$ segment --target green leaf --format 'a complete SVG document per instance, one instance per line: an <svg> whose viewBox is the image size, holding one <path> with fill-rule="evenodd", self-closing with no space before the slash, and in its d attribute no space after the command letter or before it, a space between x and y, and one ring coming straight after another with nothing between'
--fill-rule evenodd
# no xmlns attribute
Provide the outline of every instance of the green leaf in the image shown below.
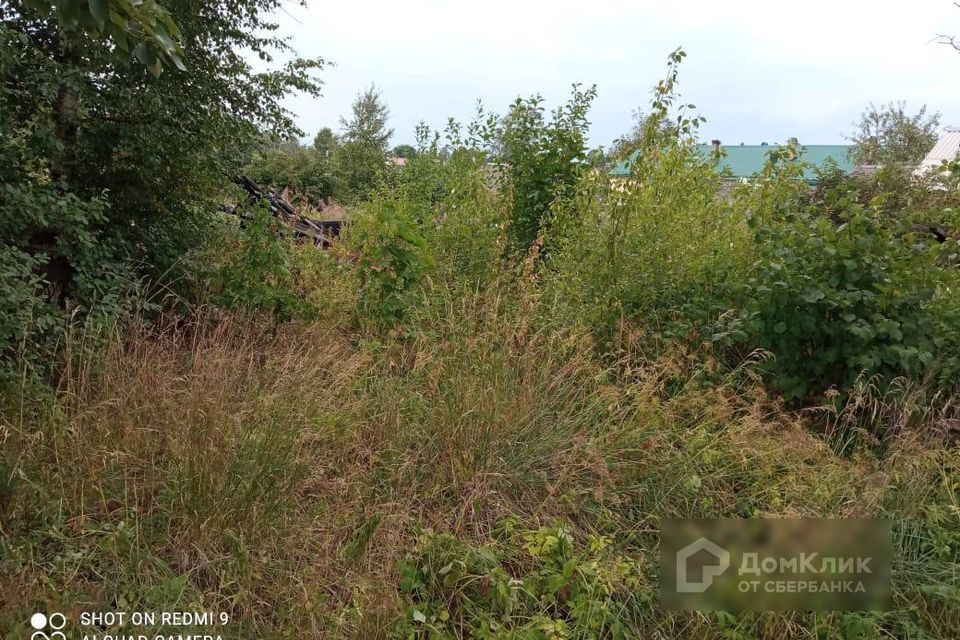
<svg viewBox="0 0 960 640"><path fill-rule="evenodd" d="M129 53L129 41L124 30L117 28L113 25L110 25L110 32L115 45L120 52L125 53Z"/></svg>
<svg viewBox="0 0 960 640"><path fill-rule="evenodd" d="M179 55L173 52L171 52L167 55L174 64L178 70L183 71L188 71L184 63Z"/></svg>
<svg viewBox="0 0 960 640"><path fill-rule="evenodd" d="M802 295L801 298L805 301L812 304L817 302L825 297L824 293L818 289L814 289Z"/></svg>
<svg viewBox="0 0 960 640"><path fill-rule="evenodd" d="M140 41L134 49L133 54L139 61L145 65L150 65L154 59L154 55L146 43Z"/></svg>
<svg viewBox="0 0 960 640"><path fill-rule="evenodd" d="M89 5L90 13L102 26L108 18L110 13L109 5L107 0L89 0Z"/></svg>
<svg viewBox="0 0 960 640"><path fill-rule="evenodd" d="M82 11L79 16L78 26L83 30L96 36L99 36L102 25L89 11Z"/></svg>
<svg viewBox="0 0 960 640"><path fill-rule="evenodd" d="M161 47L164 51L171 51L175 47L172 39L162 24L157 26L153 37L160 43Z"/></svg>
<svg viewBox="0 0 960 640"><path fill-rule="evenodd" d="M71 28L76 27L79 23L81 12L81 4L80 0L66 0L60 4L59 14L61 23L64 27Z"/></svg>
<svg viewBox="0 0 960 640"><path fill-rule="evenodd" d="M127 28L127 20L123 15L116 11L111 10L109 13L109 17L110 21L118 27L125 29Z"/></svg>

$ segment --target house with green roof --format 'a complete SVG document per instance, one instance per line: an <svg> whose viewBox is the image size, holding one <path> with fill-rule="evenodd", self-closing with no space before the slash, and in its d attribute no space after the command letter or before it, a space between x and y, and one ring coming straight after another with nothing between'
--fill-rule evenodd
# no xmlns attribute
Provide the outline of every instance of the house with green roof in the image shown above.
<svg viewBox="0 0 960 640"><path fill-rule="evenodd" d="M713 144L697 144L697 150L706 160L720 154L718 170L722 172L727 181L745 181L761 171L770 152L786 146L773 144L747 145L720 145L717 140ZM811 184L816 184L817 180L815 169L832 160L841 170L850 173L854 170L854 164L850 158L851 145L799 145L802 150L802 160L812 166L807 166L804 171L804 179ZM630 169L639 152L634 151L627 159L619 163L610 171L610 175L616 177L629 177Z"/></svg>

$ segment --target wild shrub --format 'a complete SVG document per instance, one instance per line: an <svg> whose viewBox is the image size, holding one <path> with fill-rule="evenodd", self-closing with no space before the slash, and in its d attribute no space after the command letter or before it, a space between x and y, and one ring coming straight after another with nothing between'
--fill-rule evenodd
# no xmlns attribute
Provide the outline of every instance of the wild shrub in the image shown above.
<svg viewBox="0 0 960 640"><path fill-rule="evenodd" d="M348 243L357 256L359 310L366 318L383 327L389 327L403 319L411 302L411 293L423 273L434 264L430 248L412 214L409 201L395 194L385 193L357 208L354 212L348 234Z"/></svg>
<svg viewBox="0 0 960 640"><path fill-rule="evenodd" d="M672 54L666 78L658 85L628 177L613 180L602 170L586 174L570 197L555 202L555 217L549 242L555 248L546 261L547 290L560 315L586 323L606 342L612 337L621 319L634 322L653 332L677 338L705 325L726 309L724 296L728 284L742 277L750 260L750 235L744 219L718 194L718 177L709 159L702 156L696 148L696 131L702 119L691 113L691 105L677 105L676 82L682 51Z"/></svg>
<svg viewBox="0 0 960 640"><path fill-rule="evenodd" d="M442 147L439 133L431 130L429 126L421 122L416 126L416 149L407 159L405 164L387 173L387 189L401 193L411 203L411 214L417 222L425 228L438 221L442 214L440 207L442 201L447 198L455 187L450 180L450 166L454 154L463 148Z"/></svg>
<svg viewBox="0 0 960 640"><path fill-rule="evenodd" d="M920 179L913 175L913 166L891 165L881 165L873 172L862 174L847 174L835 166L826 165L819 168L817 184L807 199L811 205L818 207L827 215L833 215L830 204L837 199L828 195L832 192L841 191L850 196L856 195L857 201L864 206L878 207L891 217L927 211L930 223L943 223L936 209L944 207L955 207L960 201L955 186L943 181L947 176L936 176Z"/></svg>
<svg viewBox="0 0 960 640"><path fill-rule="evenodd" d="M244 219L243 226L228 245L219 249L220 264L211 275L208 282L212 302L230 309L242 309L252 312L265 312L284 322L296 316L310 315L312 309L295 288L296 266L284 225L271 215L265 203L253 208L252 215Z"/></svg>
<svg viewBox="0 0 960 640"><path fill-rule="evenodd" d="M509 219L509 196L497 189L485 163L485 155L469 148L456 148L444 153L432 145L421 149L419 155L409 161L410 178L402 188L406 197L416 200L419 193L428 195L430 201L419 204L421 228L430 241L436 256L436 275L448 284L473 288L486 286L501 272L507 244L506 226Z"/></svg>
<svg viewBox="0 0 960 640"><path fill-rule="evenodd" d="M498 543L478 547L451 535L424 531L413 550L399 563L400 589L406 604L403 617L394 630L398 638L436 637L511 638L609 638L613 640L635 637L637 629L637 609L653 598L653 587L640 573L638 559L616 553L606 537L593 535L584 543L575 540L569 528L561 524L531 531L521 529L515 519L498 522Z"/></svg>
<svg viewBox="0 0 960 640"><path fill-rule="evenodd" d="M86 197L64 190L50 178L46 164L38 152L52 142L44 137L46 130L16 130L13 111L6 108L8 95L0 89L0 166L0 300L0 387L25 374L36 381L48 374L54 347L62 338L61 330L70 322L86 322L90 313L97 313L98 318L89 318L90 322L131 312L137 305L138 278L134 266L124 258L124 243L114 234L102 233L102 227L110 216L110 203L103 193ZM0 50L0 70L10 70L3 58L4 52ZM4 27L0 27L0 37L7 37Z"/></svg>
<svg viewBox="0 0 960 640"><path fill-rule="evenodd" d="M502 167L512 193L512 210L509 227L512 246L522 256L533 245L539 234L547 229L551 204L555 198L569 196L582 172L588 166L587 159L586 135L589 124L587 117L590 106L596 95L596 88L581 89L580 85L574 85L568 102L554 110L550 122L546 121L542 97L538 95L525 99L519 98L512 104L507 114L499 123L490 142L494 145L492 157Z"/></svg>
<svg viewBox="0 0 960 640"><path fill-rule="evenodd" d="M243 169L245 174L259 184L279 192L289 188L292 193L290 198L294 203L317 207L325 200L334 196L342 189L332 166L331 160L325 156L322 150L309 146L301 146L297 140L282 143L268 142Z"/></svg>
<svg viewBox="0 0 960 640"><path fill-rule="evenodd" d="M25 373L28 379L36 380L43 372L52 352L55 332L66 320L61 310L44 295L45 281L38 273L40 264L32 257L12 247L5 247L0 250L0 388L11 387Z"/></svg>
<svg viewBox="0 0 960 640"><path fill-rule="evenodd" d="M63 330L70 326L92 328L112 324L117 317L147 316L157 310L157 304L146 295L144 280L131 260L124 239L117 234L104 232L101 227L108 220L110 205L104 196L96 196L85 199L37 176L31 141L17 136L0 139L0 237L5 239L0 251L0 388L15 383L48 381L54 368L56 346L63 343ZM6 115L0 112L0 130Z"/></svg>
<svg viewBox="0 0 960 640"><path fill-rule="evenodd" d="M801 207L772 211L750 218L758 258L743 288L742 332L748 334L749 348L760 346L775 355L764 364L774 383L790 400L817 396L832 387L847 389L859 375L881 374L888 380L898 376L952 387L960 374L960 342L956 337L960 322L960 306L952 300L960 283L956 269L957 243L952 238L942 243L908 215L889 216L881 207L860 205L856 191L838 190L827 193L826 211Z"/></svg>
<svg viewBox="0 0 960 640"><path fill-rule="evenodd" d="M121 3L86 3L13 2L0 5L0 156L0 239L5 261L22 259L23 273L4 272L4 284L29 273L24 285L8 285L22 311L0 308L0 324L14 333L3 333L2 360L12 343L21 343L35 365L42 365L66 318L83 324L93 312L93 323L142 310L141 289L157 283L170 289L187 254L210 242L214 212L224 196L225 179L260 141L263 129L284 138L298 131L281 100L291 91L320 92L314 74L323 62L293 58L281 69L254 69L240 51L254 51L266 61L276 50L288 51L290 45L268 33L275 27L267 16L278 2L253 0L212 5L182 0L161 3ZM182 43L190 43L187 69L175 55ZM23 323L28 314L37 319L28 330Z"/></svg>
<svg viewBox="0 0 960 640"><path fill-rule="evenodd" d="M404 166L392 170L372 200L356 208L348 232L346 245L357 258L359 308L366 317L375 319L380 326L390 326L408 317L414 306L425 309L449 295L467 295L491 284L501 271L506 247L507 197L492 184L485 153L476 146L478 140L464 141L457 131L448 129L446 145L441 146L440 136L421 123L417 131L417 149Z"/></svg>

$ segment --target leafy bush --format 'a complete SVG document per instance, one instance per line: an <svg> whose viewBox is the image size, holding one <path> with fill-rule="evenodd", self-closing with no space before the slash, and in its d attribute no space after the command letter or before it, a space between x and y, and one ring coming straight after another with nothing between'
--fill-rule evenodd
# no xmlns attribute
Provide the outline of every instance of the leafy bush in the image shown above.
<svg viewBox="0 0 960 640"><path fill-rule="evenodd" d="M682 339L692 329L703 327L727 309L727 284L743 277L751 258L751 237L743 216L718 194L718 176L710 162L697 151L695 134L702 119L691 113L692 105L678 105L675 84L682 51L672 54L666 78L659 83L627 178L612 179L604 172L596 171L585 175L570 198L556 202L554 227L548 242L555 248L547 260L547 289L560 317L577 319L593 329L605 343L624 319L655 333Z"/></svg>
<svg viewBox="0 0 960 640"><path fill-rule="evenodd" d="M500 272L506 245L506 227L509 217L509 196L493 188L491 175L485 162L486 155L475 148L463 146L440 149L436 137L429 141L429 131L421 127L418 151L399 175L398 192L411 203L415 217L431 246L436 258L436 271L444 282L473 289L485 286Z"/></svg>
<svg viewBox="0 0 960 640"><path fill-rule="evenodd" d="M286 144L269 146L258 154L243 168L246 175L258 183L279 192L289 188L292 193L291 200L297 203L301 203L316 207L323 201L334 196L339 189L339 183L330 162L318 148L301 146L295 141Z"/></svg>
<svg viewBox="0 0 960 640"><path fill-rule="evenodd" d="M12 247L0 248L0 389L10 386L22 375L20 370L25 369L29 378L34 378L43 371L45 362L49 359L55 330L64 322L63 313L44 296L45 281L38 273L40 265L36 259Z"/></svg>
<svg viewBox="0 0 960 640"><path fill-rule="evenodd" d="M960 340L956 337L960 321L960 307L953 299L960 283L955 265L958 253L955 239L940 243L926 229L916 230L910 217L891 218L881 208L861 206L854 191L832 190L828 195L829 217L819 211L802 209L767 218L758 216L751 219L759 258L744 288L743 331L749 335L748 344L770 350L775 356L764 364L788 399L819 395L831 387L848 388L859 375L905 376L917 380L935 380L950 388L960 373Z"/></svg>
<svg viewBox="0 0 960 640"><path fill-rule="evenodd" d="M310 315L312 310L310 305L300 296L295 287L295 264L290 251L289 241L285 234L286 227L278 220L271 216L268 206L264 203L253 210L253 215L244 220L243 227L228 250L221 249L223 261L212 275L210 284L213 302L228 308L270 313L279 320L288 320L297 315Z"/></svg>
<svg viewBox="0 0 960 640"><path fill-rule="evenodd" d="M136 267L129 258L125 238L102 228L109 216L110 205L102 194L85 198L60 188L48 178L43 161L37 158L33 144L42 144L30 132L18 132L14 135L0 138L0 238L5 239L0 254L0 289L3 301L0 305L0 387L25 374L36 380L48 373L54 347L63 337L61 331L71 322L92 325L150 307L145 300ZM0 107L0 130L7 126L6 115Z"/></svg>
<svg viewBox="0 0 960 640"><path fill-rule="evenodd" d="M17 259L21 266L0 276L16 307L2 305L0 359L9 362L10 345L21 344L34 364L41 365L65 320L99 323L143 308L143 285L176 283L184 257L210 240L213 215L224 194L225 178L259 141L263 129L283 137L298 131L280 101L294 89L317 95L320 89L312 74L323 62L292 58L282 70L255 70L240 51L254 51L266 61L275 50L288 50L283 40L268 34L274 28L267 16L279 2L253 0L212 5L192 0L170 0L161 7L137 2L79 3L17 2L0 5L0 162L0 236L4 266ZM189 69L159 74L164 61L177 65L175 41L189 43ZM131 63L131 52L142 64Z"/></svg>
<svg viewBox="0 0 960 640"><path fill-rule="evenodd" d="M930 189L928 185L917 181L913 175L913 166L907 167L899 165L884 165L869 173L848 175L836 166L827 165L818 169L818 184L806 200L827 215L834 216L832 206L837 197L830 197L831 192L841 191L852 197L864 206L880 207L890 215L896 216L907 212L930 208L930 201L945 196L949 196L949 191L938 189Z"/></svg>
<svg viewBox="0 0 960 640"><path fill-rule="evenodd" d="M539 94L526 99L519 98L512 104L508 113L498 125L491 141L494 145L493 157L501 166L508 180L512 195L512 211L510 221L510 234L514 248L523 253L533 245L541 231L546 231L551 204L555 198L569 196L587 162L586 134L589 126L587 115L591 104L596 95L596 88L582 89L575 84L569 101L552 112L552 118L549 123L545 120L543 99Z"/></svg>
<svg viewBox="0 0 960 640"><path fill-rule="evenodd" d="M434 263L430 249L411 213L409 201L394 194L384 194L363 205L355 212L349 229L348 242L358 255L359 296L361 313L382 326L390 326L404 318L409 302L409 293L417 283L421 274Z"/></svg>

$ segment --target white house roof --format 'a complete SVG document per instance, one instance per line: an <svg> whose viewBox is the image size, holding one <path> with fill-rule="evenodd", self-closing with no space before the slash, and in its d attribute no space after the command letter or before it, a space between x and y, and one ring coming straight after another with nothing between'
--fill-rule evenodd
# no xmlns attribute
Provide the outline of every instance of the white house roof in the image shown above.
<svg viewBox="0 0 960 640"><path fill-rule="evenodd" d="M914 173L917 175L924 175L933 169L939 167L944 160L951 161L957 159L960 148L960 128L948 127L941 135L934 146L921 162Z"/></svg>

